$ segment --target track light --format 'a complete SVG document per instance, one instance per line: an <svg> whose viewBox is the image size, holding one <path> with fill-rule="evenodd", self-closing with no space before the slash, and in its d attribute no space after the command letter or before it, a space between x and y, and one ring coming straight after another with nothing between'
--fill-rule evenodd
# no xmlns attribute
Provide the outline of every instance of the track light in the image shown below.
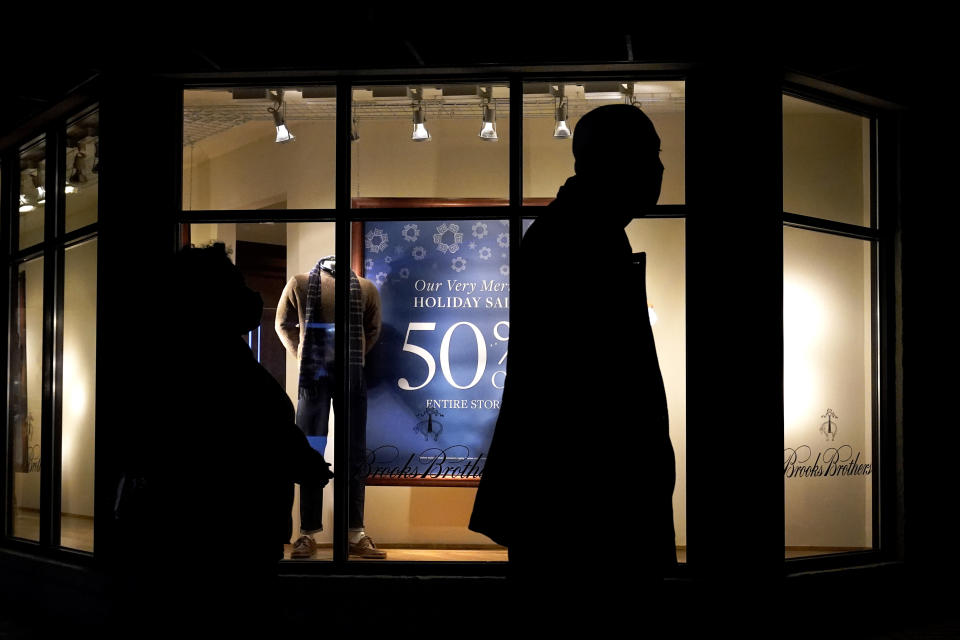
<svg viewBox="0 0 960 640"><path fill-rule="evenodd" d="M479 88L478 92L481 98L482 110L482 128L478 135L482 140L489 141L498 141L498 137L496 129L496 120L495 103L492 102L492 87L488 86L484 86Z"/></svg>
<svg viewBox="0 0 960 640"><path fill-rule="evenodd" d="M46 182L45 169L45 160L39 160L38 167L35 176L35 187L37 195L37 204L45 204L45 186Z"/></svg>
<svg viewBox="0 0 960 640"><path fill-rule="evenodd" d="M431 137L425 126L426 117L425 108L422 101L423 95L423 88L409 88L408 93L413 100L413 129L411 139L416 142L423 142L431 140Z"/></svg>
<svg viewBox="0 0 960 640"><path fill-rule="evenodd" d="M559 139L567 139L571 137L571 132L567 122L568 115L567 100L564 94L564 85L559 84L554 92L555 100L555 128L553 137Z"/></svg>
<svg viewBox="0 0 960 640"><path fill-rule="evenodd" d="M29 168L21 171L20 181L19 210L20 213L27 213L35 210L39 193L37 189L35 179L37 172L37 168Z"/></svg>
<svg viewBox="0 0 960 640"><path fill-rule="evenodd" d="M285 103L283 100L283 89L269 92L274 100L276 106L267 109L272 115L275 123L277 135L275 141L277 143L284 143L295 140L295 136L289 131L285 124Z"/></svg>
<svg viewBox="0 0 960 640"><path fill-rule="evenodd" d="M355 141L359 139L359 122L357 112L355 106L352 114L351 125L350 140Z"/></svg>

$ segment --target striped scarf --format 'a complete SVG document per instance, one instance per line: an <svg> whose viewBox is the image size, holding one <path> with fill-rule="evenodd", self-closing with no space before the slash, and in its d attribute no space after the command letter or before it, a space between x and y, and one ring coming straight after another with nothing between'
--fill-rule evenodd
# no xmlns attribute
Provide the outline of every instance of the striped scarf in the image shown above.
<svg viewBox="0 0 960 640"><path fill-rule="evenodd" d="M331 370L334 360L334 324L319 322L321 298L321 271L325 271L335 277L335 256L328 256L321 259L309 273L305 319L306 327L300 363L300 376L299 383L301 392L312 398L317 398L320 386L335 373ZM363 366L363 324L362 301L359 280L351 269L350 274L349 363L350 368Z"/></svg>

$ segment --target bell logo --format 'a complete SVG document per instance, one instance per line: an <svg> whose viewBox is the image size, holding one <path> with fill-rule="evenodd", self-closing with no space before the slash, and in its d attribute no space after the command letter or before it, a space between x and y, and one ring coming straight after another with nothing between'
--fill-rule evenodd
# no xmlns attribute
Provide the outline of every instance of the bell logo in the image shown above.
<svg viewBox="0 0 960 640"><path fill-rule="evenodd" d="M829 407L826 412L821 417L827 420L821 424L819 430L824 436L827 441L834 441L838 430L838 416Z"/></svg>

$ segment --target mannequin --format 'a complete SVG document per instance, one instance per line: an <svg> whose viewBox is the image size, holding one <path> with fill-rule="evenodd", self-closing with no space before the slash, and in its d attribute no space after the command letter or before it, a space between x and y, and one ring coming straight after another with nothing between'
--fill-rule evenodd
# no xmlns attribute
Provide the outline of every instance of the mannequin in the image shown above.
<svg viewBox="0 0 960 640"><path fill-rule="evenodd" d="M312 446L323 454L327 442L330 402L340 393L341 383L333 366L336 275L336 260L333 255L319 260L310 273L296 275L287 282L278 305L275 328L288 353L299 361L300 369L296 421ZM381 308L379 294L372 281L355 275L351 269L351 325L362 325L362 330L349 337L350 413L350 480L349 546L351 555L367 558L383 559L387 556L365 533L363 524L365 479L362 475L366 434L366 389L363 373L364 358L378 339L381 327ZM322 488L302 483L300 497L301 535L294 544L292 558L310 558L316 550L315 535L322 530Z"/></svg>

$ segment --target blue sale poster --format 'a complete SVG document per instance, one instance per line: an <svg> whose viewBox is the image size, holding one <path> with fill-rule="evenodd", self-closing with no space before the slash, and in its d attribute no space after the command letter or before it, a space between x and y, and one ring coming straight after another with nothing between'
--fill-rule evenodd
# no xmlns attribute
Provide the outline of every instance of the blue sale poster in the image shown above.
<svg viewBox="0 0 960 640"><path fill-rule="evenodd" d="M509 225L507 220L459 220L449 221L366 222L364 230L364 275L376 285L381 296L382 325L380 338L366 358L367 400L367 483L416 484L440 481L468 482L480 479L499 411L508 353L510 284Z"/></svg>

